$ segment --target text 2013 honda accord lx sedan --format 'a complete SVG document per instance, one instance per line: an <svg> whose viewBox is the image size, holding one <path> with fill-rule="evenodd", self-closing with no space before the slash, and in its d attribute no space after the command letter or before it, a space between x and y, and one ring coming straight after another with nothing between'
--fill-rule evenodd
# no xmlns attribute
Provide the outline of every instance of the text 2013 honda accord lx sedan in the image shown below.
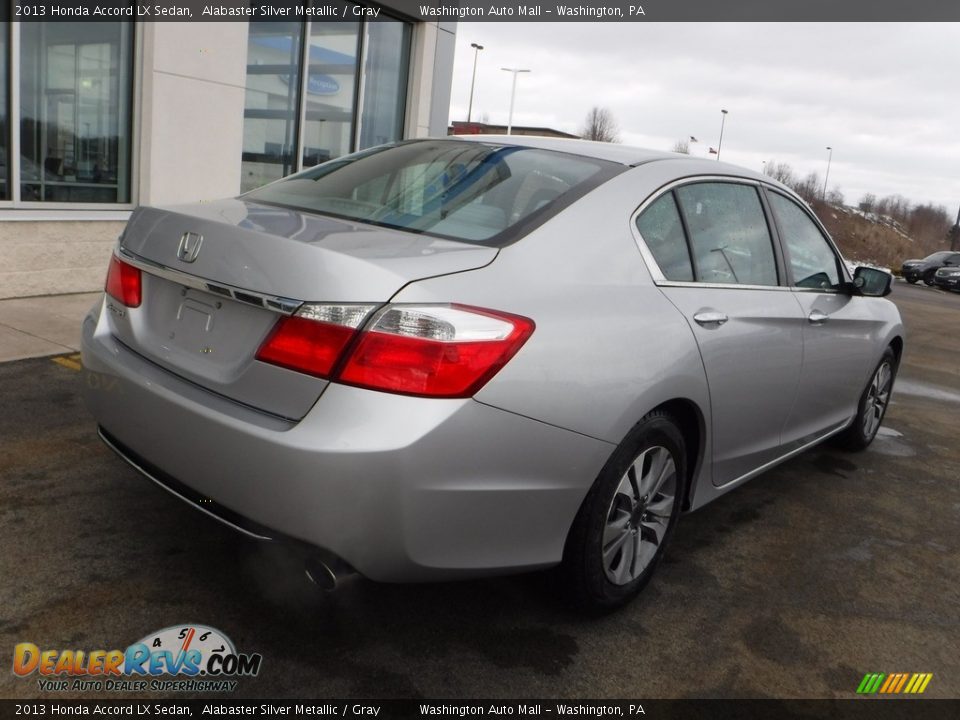
<svg viewBox="0 0 960 720"><path fill-rule="evenodd" d="M851 277L820 223L791 191L759 174L712 161L600 143L490 136L401 142L328 162L235 199L166 209L140 208L133 214L110 263L104 298L83 322L86 399L104 440L134 467L193 505L254 536L306 543L328 573L350 568L379 581L433 580L523 571L557 565L572 598L588 608L612 608L635 596L653 573L681 513L699 507L777 463L833 435L858 450L873 440L888 404L905 337L886 273L862 267Z"/></svg>

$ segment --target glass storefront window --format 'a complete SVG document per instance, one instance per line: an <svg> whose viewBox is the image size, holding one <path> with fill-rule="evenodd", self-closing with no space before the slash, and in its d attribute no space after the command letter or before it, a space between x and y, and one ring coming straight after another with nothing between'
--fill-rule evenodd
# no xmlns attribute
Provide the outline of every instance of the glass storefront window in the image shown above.
<svg viewBox="0 0 960 720"><path fill-rule="evenodd" d="M364 86L360 127L360 138L358 150L400 139L402 135L407 85L410 37L410 25L399 21L382 20L367 24L366 49L366 60L364 68Z"/></svg>
<svg viewBox="0 0 960 720"><path fill-rule="evenodd" d="M9 6L6 2L0 8L0 200L10 200L9 187L9 174L10 170L8 160L9 134L8 116L9 118L7 77L8 71Z"/></svg>
<svg viewBox="0 0 960 720"><path fill-rule="evenodd" d="M292 173L363 148L402 139L411 35L410 24L382 17L373 23L353 20L294 22L250 22L249 30L241 189L245 192ZM352 18L355 4L341 0L339 17ZM362 87L362 97L358 102L357 89Z"/></svg>
<svg viewBox="0 0 960 720"><path fill-rule="evenodd" d="M132 39L132 23L111 22L57 23L26 22L20 24L20 199L24 202L130 203L130 114Z"/></svg>
<svg viewBox="0 0 960 720"><path fill-rule="evenodd" d="M360 28L360 22L311 22L306 89L302 158L303 166L308 167L351 152ZM340 7L345 8L348 4L342 3Z"/></svg>
<svg viewBox="0 0 960 720"><path fill-rule="evenodd" d="M251 22L249 29L241 190L247 191L295 171L301 77L300 72L303 25L297 22Z"/></svg>

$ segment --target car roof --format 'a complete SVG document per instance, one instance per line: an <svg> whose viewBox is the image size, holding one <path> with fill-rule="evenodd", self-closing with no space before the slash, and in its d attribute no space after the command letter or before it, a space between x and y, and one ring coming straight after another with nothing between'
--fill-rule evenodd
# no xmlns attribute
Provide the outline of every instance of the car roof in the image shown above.
<svg viewBox="0 0 960 720"><path fill-rule="evenodd" d="M678 154L628 146L617 143L598 142L585 140L525 135L451 135L448 139L491 143L499 145L512 145L570 153L626 165L635 165L653 160L675 158Z"/></svg>
<svg viewBox="0 0 960 720"><path fill-rule="evenodd" d="M712 174L731 175L761 180L775 186L783 187L772 178L742 167L705 158L614 143L540 136L518 135L449 135L446 139L468 141L533 148L568 153L621 164L631 167L657 161L669 161L683 164L682 174Z"/></svg>

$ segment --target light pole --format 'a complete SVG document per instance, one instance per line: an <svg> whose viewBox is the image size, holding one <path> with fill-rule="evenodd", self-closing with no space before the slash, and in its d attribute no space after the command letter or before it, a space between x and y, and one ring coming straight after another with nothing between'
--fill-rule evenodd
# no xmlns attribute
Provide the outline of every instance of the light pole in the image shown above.
<svg viewBox="0 0 960 720"><path fill-rule="evenodd" d="M721 109L722 117L720 136L718 144L717 153L717 161L721 160L720 159L720 155L722 148L722 144L723 134L725 122L725 118L728 113L727 109Z"/></svg>
<svg viewBox="0 0 960 720"><path fill-rule="evenodd" d="M511 96L509 111L507 130L507 135L512 135L512 122L514 106L517 77L517 73L525 73L532 72L528 69L501 68L501 70L513 73Z"/></svg>
<svg viewBox="0 0 960 720"><path fill-rule="evenodd" d="M960 210L958 210L957 220L955 224L947 234L951 241L951 245L950 250L955 251L960 250Z"/></svg>
<svg viewBox="0 0 960 720"><path fill-rule="evenodd" d="M825 197L827 189L827 184L829 176L830 167L832 159L832 147L827 145L826 149L829 151L828 160L825 176L824 186L822 196L822 200L825 201Z"/></svg>
<svg viewBox="0 0 960 720"><path fill-rule="evenodd" d="M478 54L484 47L476 43L471 43L471 47L475 50L475 54L473 68L468 109L467 123L471 123L472 107L476 75Z"/></svg>

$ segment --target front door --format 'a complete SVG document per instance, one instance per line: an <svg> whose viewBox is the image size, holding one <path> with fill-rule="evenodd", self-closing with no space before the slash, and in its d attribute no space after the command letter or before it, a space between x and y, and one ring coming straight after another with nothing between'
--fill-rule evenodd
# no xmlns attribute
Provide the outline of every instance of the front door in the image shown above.
<svg viewBox="0 0 960 720"><path fill-rule="evenodd" d="M785 195L771 191L766 194L776 220L785 254L788 277L804 319L803 328L804 355L797 401L784 428L783 439L788 448L800 447L841 426L856 413L858 401L877 362L884 324L870 309L873 299L851 295L842 289L846 278L841 259L826 236L803 208Z"/></svg>

